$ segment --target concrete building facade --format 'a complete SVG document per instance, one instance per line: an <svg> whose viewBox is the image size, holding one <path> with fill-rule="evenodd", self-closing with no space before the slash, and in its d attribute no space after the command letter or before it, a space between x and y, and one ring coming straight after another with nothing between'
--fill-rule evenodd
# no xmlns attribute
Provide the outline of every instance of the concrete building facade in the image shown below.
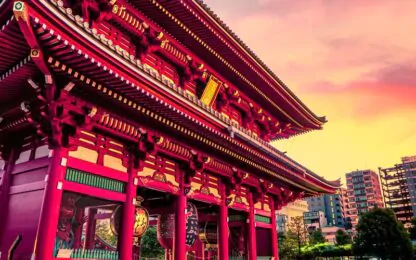
<svg viewBox="0 0 416 260"><path fill-rule="evenodd" d="M330 226L344 227L345 215L345 210L346 204L345 206L344 201L343 191L340 190L337 194L328 194L322 195L318 197L314 197L306 198L308 205L308 210L312 212L316 211L320 211L324 212L325 217L327 221L327 225Z"/></svg>
<svg viewBox="0 0 416 260"><path fill-rule="evenodd" d="M333 226L329 226L322 228L322 233L328 243L332 244L336 244L336 232L340 229L344 230L344 229L339 227Z"/></svg>
<svg viewBox="0 0 416 260"><path fill-rule="evenodd" d="M381 187L378 174L371 170L358 170L346 174L347 186L347 194L349 203L349 216L351 219L352 225L355 227L358 222L360 214L367 212L371 209L377 205L379 208L383 208L384 206Z"/></svg>
<svg viewBox="0 0 416 260"><path fill-rule="evenodd" d="M402 157L402 162L391 167L383 168L379 168L384 197L385 206L391 209L395 212L397 218L407 227L411 226L411 219L416 216L416 156Z"/></svg>
<svg viewBox="0 0 416 260"><path fill-rule="evenodd" d="M287 231L287 225L290 220L290 218L295 217L303 216L303 213L308 211L308 205L306 201L304 200L297 200L297 201L290 203L286 206L284 207L280 210L276 212L277 218L276 216L278 232L283 232L283 233Z"/></svg>
<svg viewBox="0 0 416 260"><path fill-rule="evenodd" d="M413 217L416 217L416 156L410 156L406 157L403 157L402 160L403 166L405 173L406 178L409 192L410 201L412 209Z"/></svg>
<svg viewBox="0 0 416 260"><path fill-rule="evenodd" d="M304 223L306 230L310 233L327 226L327 221L325 217L325 215L323 211L310 211L303 213Z"/></svg>

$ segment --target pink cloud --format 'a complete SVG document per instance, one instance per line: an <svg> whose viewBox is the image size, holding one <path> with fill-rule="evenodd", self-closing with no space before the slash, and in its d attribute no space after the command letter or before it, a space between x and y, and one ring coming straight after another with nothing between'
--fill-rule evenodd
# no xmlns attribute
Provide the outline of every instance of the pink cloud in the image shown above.
<svg viewBox="0 0 416 260"><path fill-rule="evenodd" d="M394 64L381 69L375 72L371 76L375 77L380 83L389 84L393 86L397 85L404 86L408 86L416 88L416 59L413 60L406 63L398 64Z"/></svg>
<svg viewBox="0 0 416 260"><path fill-rule="evenodd" d="M367 120L371 117L378 117L384 114L405 109L416 109L416 67L416 63L412 61L402 64L398 64L390 65L362 76L352 81L347 82L343 84L334 84L330 82L316 82L303 88L303 93L314 96L331 104L336 102L337 107L346 106L347 115L354 116L354 118L362 120Z"/></svg>
<svg viewBox="0 0 416 260"><path fill-rule="evenodd" d="M232 0L225 1L213 0L206 1L254 51L292 88L302 90L302 86L323 80L335 83L343 83L354 80L361 75L379 69L389 63L402 63L412 52L416 53L416 37L412 37L411 28L416 26L416 19L412 11L416 9L416 2L411 0L395 1L386 0L350 1L335 0L331 1L317 0L249 0L240 1Z"/></svg>
<svg viewBox="0 0 416 260"><path fill-rule="evenodd" d="M374 84L367 82L355 82L348 84L348 86L341 89L336 89L321 94L321 100L326 100L339 108L337 117L344 116L349 116L358 121L365 121L377 118L382 117L387 113L399 112L405 109L416 108L415 98L416 96L416 88L412 86L395 86L383 84ZM343 114L343 110L348 112Z"/></svg>
<svg viewBox="0 0 416 260"><path fill-rule="evenodd" d="M416 125L413 120L416 109L416 36L413 30L416 26L416 1L412 0L393 1L389 0L238 0L205 0L213 9L256 54L315 112L327 116L329 121L322 131L318 131L283 142L275 143L280 148L286 150L296 159L328 177L333 179L350 170L369 167L375 169L379 166L389 166L399 161L400 157L416 152L414 146L416 139Z"/></svg>

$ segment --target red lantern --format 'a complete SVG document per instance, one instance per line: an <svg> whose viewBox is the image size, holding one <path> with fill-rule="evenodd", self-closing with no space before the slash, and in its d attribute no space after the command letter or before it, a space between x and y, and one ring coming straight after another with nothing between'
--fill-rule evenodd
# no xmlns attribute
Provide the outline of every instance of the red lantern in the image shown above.
<svg viewBox="0 0 416 260"><path fill-rule="evenodd" d="M157 237L160 244L166 249L172 249L173 247L174 236L175 228L175 214L166 214L158 216L158 220ZM193 203L187 203L186 228L186 245L188 252L195 242L198 236L198 220L197 209Z"/></svg>
<svg viewBox="0 0 416 260"><path fill-rule="evenodd" d="M175 219L175 214L163 214L165 215L161 215L158 217L157 226L157 237L159 242L163 248L168 249L172 249L173 247Z"/></svg>
<svg viewBox="0 0 416 260"><path fill-rule="evenodd" d="M203 243L207 245L216 245L217 243L218 238L217 237L217 223L215 222L208 223L208 222L201 227L201 231L199 234L199 238L201 241Z"/></svg>

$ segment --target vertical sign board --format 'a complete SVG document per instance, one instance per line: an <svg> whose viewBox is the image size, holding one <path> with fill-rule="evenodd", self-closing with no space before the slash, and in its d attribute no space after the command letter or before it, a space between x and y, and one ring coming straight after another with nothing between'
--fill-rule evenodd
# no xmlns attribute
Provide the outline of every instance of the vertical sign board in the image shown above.
<svg viewBox="0 0 416 260"><path fill-rule="evenodd" d="M210 75L206 86L200 100L201 100L201 102L208 106L211 106L213 102L214 102L219 91L222 85L222 82L220 81L212 75Z"/></svg>

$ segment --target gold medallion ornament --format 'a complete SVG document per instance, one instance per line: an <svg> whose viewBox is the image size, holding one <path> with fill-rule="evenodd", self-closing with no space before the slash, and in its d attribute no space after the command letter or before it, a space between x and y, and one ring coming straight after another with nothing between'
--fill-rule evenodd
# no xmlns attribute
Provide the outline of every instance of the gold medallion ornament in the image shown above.
<svg viewBox="0 0 416 260"><path fill-rule="evenodd" d="M140 206L136 208L135 216L134 231L134 236L137 237L141 237L144 235L148 228L149 224L149 215L146 209Z"/></svg>

